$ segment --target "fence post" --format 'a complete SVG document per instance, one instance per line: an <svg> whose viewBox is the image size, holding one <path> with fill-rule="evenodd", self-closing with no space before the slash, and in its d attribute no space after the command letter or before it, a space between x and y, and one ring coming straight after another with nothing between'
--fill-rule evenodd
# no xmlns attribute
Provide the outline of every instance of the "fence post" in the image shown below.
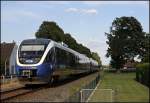
<svg viewBox="0 0 150 103"><path fill-rule="evenodd" d="M82 95L82 90L80 91L80 95L81 99L80 97L80 101L81 103L83 98Z"/></svg>
<svg viewBox="0 0 150 103"><path fill-rule="evenodd" d="M13 82L13 76L11 75L10 83L11 82Z"/></svg>
<svg viewBox="0 0 150 103"><path fill-rule="evenodd" d="M3 84L5 80L5 76L3 75L2 75L2 80Z"/></svg>
<svg viewBox="0 0 150 103"><path fill-rule="evenodd" d="M11 81L13 77L12 76L11 74Z"/></svg>
<svg viewBox="0 0 150 103"><path fill-rule="evenodd" d="M97 85L99 81L100 77L100 75L97 75L99 76L95 76L97 77L89 83L83 87L82 86L81 90L77 91L77 95L73 95L67 100L70 102L72 102L72 98L74 101L74 97L76 101L77 100L79 102L83 102L88 101L86 99L88 98L84 97L87 95L84 96L85 93L82 91L85 89L94 89ZM91 94L91 93L90 92L90 94ZM79 96L81 97L78 97Z"/></svg>

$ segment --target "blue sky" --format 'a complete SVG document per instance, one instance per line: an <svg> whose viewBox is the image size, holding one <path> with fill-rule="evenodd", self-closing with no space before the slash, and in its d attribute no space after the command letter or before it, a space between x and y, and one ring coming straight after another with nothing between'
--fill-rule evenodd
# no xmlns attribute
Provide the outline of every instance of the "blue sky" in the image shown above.
<svg viewBox="0 0 150 103"><path fill-rule="evenodd" d="M16 41L18 45L23 39L34 38L35 38L35 32L37 31L44 20L49 21L54 21L63 29L65 33L70 33L78 42L83 44L89 48L92 50L90 51L98 52L101 58L103 64L109 64L109 62L110 58L106 58L105 56L107 48L106 41L107 40L105 35L104 32L109 32L109 29L113 20L117 17L126 16L133 16L140 22L143 27L143 31L148 32L149 32L149 7L148 2L144 1L2 1L1 4L1 42L9 42Z"/></svg>

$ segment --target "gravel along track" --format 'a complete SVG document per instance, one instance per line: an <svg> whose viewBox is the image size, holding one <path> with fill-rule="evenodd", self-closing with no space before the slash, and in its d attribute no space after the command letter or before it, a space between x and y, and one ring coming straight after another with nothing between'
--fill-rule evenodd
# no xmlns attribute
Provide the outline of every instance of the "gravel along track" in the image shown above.
<svg viewBox="0 0 150 103"><path fill-rule="evenodd" d="M19 95L24 94L31 91L32 90L28 90L24 88L17 88L19 89L15 89L10 91L2 92L1 95L1 101L2 101L15 97Z"/></svg>
<svg viewBox="0 0 150 103"><path fill-rule="evenodd" d="M6 100L11 99L18 96L28 94L26 93L34 92L40 89L45 88L43 87L39 87L39 86L35 88L35 86L33 89L33 86L28 87L30 86L26 87L20 87L6 91L1 92L1 99L0 97L1 101L5 101Z"/></svg>
<svg viewBox="0 0 150 103"><path fill-rule="evenodd" d="M88 75L81 75L73 76L71 79L61 80L53 83L50 87L46 86L46 87L35 92L31 92L24 95L18 96L14 98L7 100L4 101L7 102L63 102L65 100L76 91L80 89L83 86L87 84L93 80L94 80L96 76L97 76L99 72L95 72L97 73L92 73Z"/></svg>

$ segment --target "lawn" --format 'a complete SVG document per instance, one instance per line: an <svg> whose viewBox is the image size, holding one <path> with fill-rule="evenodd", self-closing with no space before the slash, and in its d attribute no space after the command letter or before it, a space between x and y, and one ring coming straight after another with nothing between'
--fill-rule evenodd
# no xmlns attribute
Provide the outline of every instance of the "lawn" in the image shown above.
<svg viewBox="0 0 150 103"><path fill-rule="evenodd" d="M113 94L114 99L113 97L114 102L149 102L149 88L141 84L136 81L135 80L135 73L104 73L104 75L97 88L98 89L113 89L114 91L114 96ZM96 90L90 100L91 101L95 102L100 101L109 102L111 97L110 98L111 94L110 95L111 91L103 90Z"/></svg>
<svg viewBox="0 0 150 103"><path fill-rule="evenodd" d="M72 86L69 88L70 94L70 95L74 95L72 94L76 92L79 90L83 87L88 84L93 80L96 78L99 73L98 71L97 73L93 73L88 75L81 78L79 79L81 80L76 81L79 83L74 83L74 86Z"/></svg>

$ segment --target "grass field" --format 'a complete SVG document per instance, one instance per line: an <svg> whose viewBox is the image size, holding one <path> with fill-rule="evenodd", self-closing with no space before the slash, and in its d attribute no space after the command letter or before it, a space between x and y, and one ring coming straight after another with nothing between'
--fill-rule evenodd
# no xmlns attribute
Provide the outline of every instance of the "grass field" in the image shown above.
<svg viewBox="0 0 150 103"><path fill-rule="evenodd" d="M99 73L98 71L97 73L93 73L89 75L85 76L83 77L85 78L79 78L81 79L77 82L79 83L73 84L75 85L69 88L70 94L70 95L74 95L72 94L76 92L79 90L84 86L88 84L93 80L96 78Z"/></svg>
<svg viewBox="0 0 150 103"><path fill-rule="evenodd" d="M104 76L101 81L100 84L99 84L97 89L113 89L115 91L114 94L114 102L149 102L149 88L141 84L134 80L135 78L135 73L104 73ZM94 102L103 101L105 102L110 101L110 92L106 91L100 91L96 90L90 100L90 102Z"/></svg>

